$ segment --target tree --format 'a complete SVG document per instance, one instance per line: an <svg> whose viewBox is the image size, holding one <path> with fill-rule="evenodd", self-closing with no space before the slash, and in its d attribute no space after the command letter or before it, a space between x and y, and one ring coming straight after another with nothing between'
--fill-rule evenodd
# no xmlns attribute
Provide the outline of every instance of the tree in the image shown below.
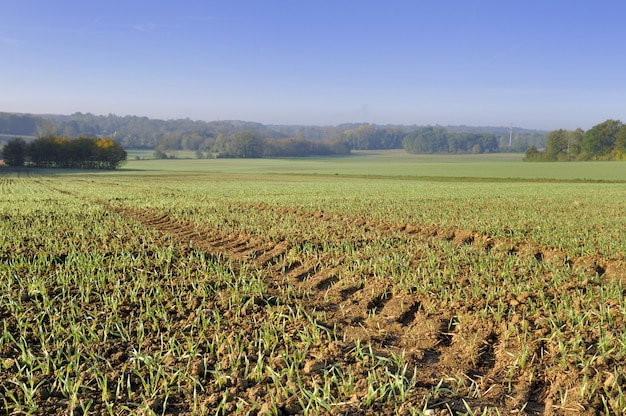
<svg viewBox="0 0 626 416"><path fill-rule="evenodd" d="M107 138L95 139L95 149L93 158L97 163L93 167L104 169L114 169L119 167L127 158L127 152L116 143L113 139Z"/></svg>
<svg viewBox="0 0 626 416"><path fill-rule="evenodd" d="M64 154L67 149L66 144L70 140L66 138L49 135L37 139L29 144L27 148L28 154L33 165L39 167L64 167L66 158Z"/></svg>
<svg viewBox="0 0 626 416"><path fill-rule="evenodd" d="M567 158L568 154L569 132L563 129L559 129L551 132L548 137L548 140L546 144L545 156L546 160L556 161L557 160L562 160Z"/></svg>
<svg viewBox="0 0 626 416"><path fill-rule="evenodd" d="M224 134L220 133L218 133L218 134L213 145L213 151L214 151L219 154L228 154L230 149L230 142Z"/></svg>
<svg viewBox="0 0 626 416"><path fill-rule="evenodd" d="M64 167L81 168L83 167L90 168L93 163L95 163L97 158L96 153L97 152L95 140L85 137L80 137L65 144L64 161Z"/></svg>
<svg viewBox="0 0 626 416"><path fill-rule="evenodd" d="M438 126L427 126L421 128L416 131L409 134L403 139L403 148L409 153L448 153L450 147L448 133L445 128Z"/></svg>
<svg viewBox="0 0 626 416"><path fill-rule="evenodd" d="M251 131L243 131L234 135L230 147L230 153L232 157L249 158L257 158L262 156L263 152L263 140L255 133Z"/></svg>
<svg viewBox="0 0 626 416"><path fill-rule="evenodd" d="M155 158L156 159L167 159L168 157L166 153L161 150L157 149L155 151L154 149L153 155Z"/></svg>
<svg viewBox="0 0 626 416"><path fill-rule="evenodd" d="M626 154L626 125L622 125L616 135L615 140L615 150L620 153L622 154Z"/></svg>
<svg viewBox="0 0 626 416"><path fill-rule="evenodd" d="M452 132L440 126L427 126L419 129L406 135L402 143L405 150L409 153L476 153L498 152L498 140L495 134L483 133Z"/></svg>
<svg viewBox="0 0 626 416"><path fill-rule="evenodd" d="M553 131L549 134L545 151L540 153L535 146L528 147L524 161L544 161L591 160L626 160L626 126L620 120L608 120L593 127L586 132L579 128L573 131L569 131L561 129Z"/></svg>
<svg viewBox="0 0 626 416"><path fill-rule="evenodd" d="M584 134L584 131L580 128L576 129L576 130L568 132L568 154L570 159L574 159L578 158L581 153L581 145Z"/></svg>
<svg viewBox="0 0 626 416"><path fill-rule="evenodd" d="M38 123L41 120L37 117L32 115L7 113L0 113L0 134L12 134L20 136L31 136L36 135Z"/></svg>
<svg viewBox="0 0 626 416"><path fill-rule="evenodd" d="M586 159L598 159L609 155L613 150L616 144L616 140L618 133L622 126L621 121L608 119L604 122L592 127L591 129L584 133L581 145L582 151Z"/></svg>
<svg viewBox="0 0 626 416"><path fill-rule="evenodd" d="M300 136L295 138L279 139L274 140L270 139L266 140L263 147L264 151L264 156L273 157L302 157L314 155L345 155L350 154L350 147L348 143L340 140L308 140Z"/></svg>
<svg viewBox="0 0 626 416"><path fill-rule="evenodd" d="M346 129L341 134L341 141L345 142L351 149L367 150L384 149L393 149L402 148L402 140L407 132L395 127L380 128L372 124L363 124L354 129Z"/></svg>
<svg viewBox="0 0 626 416"><path fill-rule="evenodd" d="M536 147L537 146L531 145L533 146L529 146L525 153L524 161L536 161L541 160L541 157L542 153L540 153Z"/></svg>
<svg viewBox="0 0 626 416"><path fill-rule="evenodd" d="M114 169L120 166L127 158L127 152L112 139L108 138L81 137L71 140L64 137L46 136L36 140L26 147L27 154L30 158L29 164L36 167L57 168L106 169Z"/></svg>
<svg viewBox="0 0 626 416"><path fill-rule="evenodd" d="M13 140L9 142L4 146L3 151L3 158L5 163L9 166L23 166L25 162L26 158L26 150L27 146L25 141L21 138L18 137Z"/></svg>

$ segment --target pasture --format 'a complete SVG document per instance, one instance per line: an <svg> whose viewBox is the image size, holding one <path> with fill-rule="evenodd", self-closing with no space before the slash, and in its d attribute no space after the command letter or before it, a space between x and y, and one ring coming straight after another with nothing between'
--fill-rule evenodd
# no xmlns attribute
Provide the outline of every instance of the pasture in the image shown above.
<svg viewBox="0 0 626 416"><path fill-rule="evenodd" d="M619 163L590 162L546 163L521 163L522 154L446 155L411 155L401 150L385 151L354 151L351 156L268 159L196 159L193 152L178 152L179 159L165 160L153 160L151 151L131 151L126 169L138 169L145 172L153 171L158 174L163 171L194 172L243 173L265 174L269 173L286 174L300 174L337 175L424 178L440 179L445 178L461 179L466 178L482 178L508 180L612 181L626 181L626 167ZM141 160L133 160L137 156Z"/></svg>
<svg viewBox="0 0 626 416"><path fill-rule="evenodd" d="M624 287L626 280L626 167L619 163L520 163L520 155L414 156L391 152L365 152L343 158L231 160L132 160L115 172L0 169L0 331L0 414L206 414L277 415L294 414L377 415L620 414L626 412L626 348Z"/></svg>

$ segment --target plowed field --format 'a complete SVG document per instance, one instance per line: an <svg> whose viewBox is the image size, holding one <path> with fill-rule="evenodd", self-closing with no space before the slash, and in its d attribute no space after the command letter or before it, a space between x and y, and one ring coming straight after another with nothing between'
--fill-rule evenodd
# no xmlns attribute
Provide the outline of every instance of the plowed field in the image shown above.
<svg viewBox="0 0 626 416"><path fill-rule="evenodd" d="M460 183L270 176L260 178L209 174L173 177L87 176L50 177L24 173L0 178L1 207L0 271L1 275L0 406L6 414L331 414L344 415L421 414L620 414L626 410L626 350L624 284L626 277L626 192L620 184Z"/></svg>

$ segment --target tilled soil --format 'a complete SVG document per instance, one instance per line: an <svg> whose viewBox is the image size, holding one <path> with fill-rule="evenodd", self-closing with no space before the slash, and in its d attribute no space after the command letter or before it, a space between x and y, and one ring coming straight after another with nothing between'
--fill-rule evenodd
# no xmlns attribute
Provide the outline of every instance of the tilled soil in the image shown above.
<svg viewBox="0 0 626 416"><path fill-rule="evenodd" d="M365 250L373 238L415 239L436 250L436 243L447 242L462 255L465 247L478 252L498 252L505 261L533 261L571 270L571 275L586 274L589 278L555 288L551 274L544 271L542 286L496 300L478 296L461 302L397 287L399 283L376 276L352 276L353 263L344 257L332 257L320 249L303 253L302 246L322 248L323 241L302 240L296 233L274 241L240 230L233 232L177 218L162 210L140 209L107 202L99 202L109 214L121 216L130 226L118 232L135 241L135 223L155 232L182 258L203 256L238 275L245 273L257 276L264 288L233 308L220 298L219 283L211 296L190 296L187 304L171 305L171 313L141 334L152 347L139 351L134 350L136 332L124 340L96 332L89 353L107 363L99 369L116 388L128 390L127 396L139 401L143 378L148 376L149 368L131 374L125 369L129 362L157 360L164 369L164 383L177 383L175 368L185 367L198 381L199 389L183 384L176 394L165 397L157 392L141 407L131 401L117 404L113 390L107 401L88 366L78 371L84 386L80 403L92 403L87 410L73 404L46 376L59 369L40 369L33 378L37 414L66 414L70 408L76 413L115 414L142 412L161 414L214 414L219 407L221 414L301 414L307 411L296 395L280 396L286 391L302 389L287 377L292 345L300 346L302 354L296 369L307 381L307 387L323 385L325 377L350 373L349 390L337 383L332 395L346 399L323 407L326 413L347 415L404 414L447 414L490 409L505 414L603 414L626 381L615 368L623 368L624 357L605 358L597 344L597 331L582 333L581 357L559 357L559 346L552 338L554 319L542 311L529 313L540 300L575 294L625 278L622 259L572 258L556 249L527 243L521 245L466 230L441 230L427 225L382 223L360 218L259 204L241 207L245 210L272 211L275 215L297 217L304 227L326 227L334 241L341 241L342 227L361 227L368 232L362 241L348 241L359 251L359 261L366 263L376 255ZM163 356L165 343L160 325L172 331L190 335L196 321L221 316L220 333L208 334L208 338L222 337L229 346L241 345L240 349L216 351L201 348L201 354L193 356ZM372 377L391 373L413 379L413 388L404 395L400 406L391 399L367 402ZM251 347L249 336L264 324L300 308L306 316L281 323L279 340L274 352ZM4 342L1 382L6 406L10 393L25 401L24 393L9 383L25 356ZM28 310L36 310L42 298L35 294L20 295L26 313L22 318L0 309L6 332L11 334L20 319L28 319ZM617 302L601 306L611 320L609 324L590 314L589 325L602 325L603 331L623 329L623 314ZM275 373L252 376L233 362L251 362L271 357ZM460 264L453 287L476 285L475 271L466 263ZM117 306L126 327L141 313L139 303L129 300ZM322 333L314 346L298 340L299 334L312 328ZM177 285L192 293L194 271L189 269ZM591 401L581 391L590 379L600 383ZM510 339L508 329L522 327L530 339ZM82 305L87 311L107 310L97 301ZM568 313L562 310L562 332L583 330L567 327ZM120 272L121 284L132 284L132 274ZM424 253L415 252L412 267L420 267ZM493 304L502 305L501 320L494 318ZM51 258L62 265L67 259L61 252ZM59 287L45 287L48 296L60 292ZM579 368L584 357L591 361L589 368ZM570 309L580 311L584 303L572 304ZM153 255L138 249L134 255ZM37 339L28 340L36 351ZM288 387L280 391L275 388L277 383ZM401 398L399 390L388 395ZM155 279L163 271L154 268ZM303 254L290 258L294 250ZM285 297L285 286L293 295Z"/></svg>
<svg viewBox="0 0 626 416"><path fill-rule="evenodd" d="M355 364L346 360L355 340L361 340L370 344L382 355L390 349L404 354L407 365L414 370L422 390L412 393L416 397L423 396L444 379L449 386L456 383L460 396L441 397L439 402L429 402L430 407L443 413L491 407L506 413L548 414L583 413L594 414L603 407L599 400L595 403L582 402L575 397L568 398L556 397L564 385L572 389L581 380L542 369L542 361L549 353L547 342L542 336L547 335L548 327L543 316L526 317L515 313L509 325L528 325L538 338L529 354L534 368L512 378L504 372L510 369L512 358L520 354L509 341L507 351L501 348L501 331L495 323L479 319L459 323L457 314L483 310L486 304L476 303L453 304L428 313L425 304L433 300L405 293L392 294L392 284L373 278L370 283L353 285L339 277L346 266L341 258L314 258L286 264L282 257L289 247L302 242L286 240L271 244L258 242L255 237L242 234L222 234L217 229L203 230L196 224L174 219L165 214L118 208L118 213L174 237L183 244L193 240L193 246L209 253L218 254L236 263L247 263L266 273L265 278L269 285L267 297L272 299L276 284L288 284L305 289L310 295L301 299L307 311L323 312L322 324L341 333L344 341L330 343L323 356L307 362L303 369L304 373L313 373L329 366ZM412 224L380 224L357 218L342 217L321 212L303 212L293 209L279 208L280 215L296 215L306 221L342 222L418 239L433 238L453 242L456 246L469 245L477 246L487 251L497 249L506 251L507 255L534 258L537 262L550 261L558 264L565 262L587 272L590 281L559 288L549 288L543 296L557 296L558 292L584 288L595 277L606 279L622 279L625 275L617 262L602 263L602 259L577 259L573 261L557 250L532 245L514 246L509 242L475 234L466 230L444 231ZM365 393L356 391L353 403L343 407L345 414L375 413L385 409L365 410L356 403ZM511 308L532 302L537 293L523 293L505 300ZM610 373L611 363L605 363L595 370ZM274 210L270 205L258 204L253 209ZM471 386L482 392L472 397ZM532 372L541 376L533 379ZM471 284L469 276L466 283Z"/></svg>

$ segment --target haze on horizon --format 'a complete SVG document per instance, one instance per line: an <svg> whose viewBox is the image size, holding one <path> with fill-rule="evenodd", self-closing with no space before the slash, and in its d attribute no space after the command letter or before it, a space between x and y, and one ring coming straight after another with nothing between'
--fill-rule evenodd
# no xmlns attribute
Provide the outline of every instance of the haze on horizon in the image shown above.
<svg viewBox="0 0 626 416"><path fill-rule="evenodd" d="M626 55L621 51L626 29L621 20L626 13L626 3L619 1L548 1L505 2L493 0L455 1L311 1L293 2L289 0L209 2L198 1L176 2L123 1L85 2L76 0L44 1L6 0L0 18L0 111L12 112L68 114L76 112L144 116L163 119L186 118L208 121L234 119L271 124L330 125L351 122L369 122L379 124L416 124L517 126L542 130L588 128L607 119L625 119L626 87Z"/></svg>

